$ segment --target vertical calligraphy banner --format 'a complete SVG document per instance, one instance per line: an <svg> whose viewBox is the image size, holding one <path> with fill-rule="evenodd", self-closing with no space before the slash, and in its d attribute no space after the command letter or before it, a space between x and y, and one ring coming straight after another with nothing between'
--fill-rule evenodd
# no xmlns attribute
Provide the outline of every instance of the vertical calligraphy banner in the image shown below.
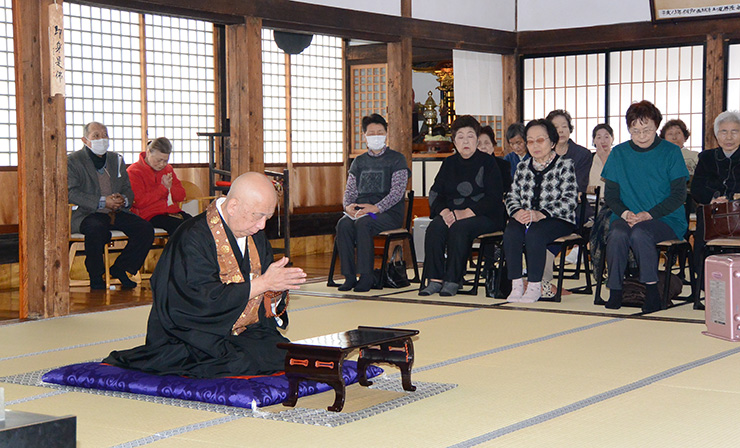
<svg viewBox="0 0 740 448"><path fill-rule="evenodd" d="M56 4L49 5L49 28L50 72L50 95L54 96L58 94L64 95L65 91L64 45L63 26L63 9L60 5Z"/></svg>

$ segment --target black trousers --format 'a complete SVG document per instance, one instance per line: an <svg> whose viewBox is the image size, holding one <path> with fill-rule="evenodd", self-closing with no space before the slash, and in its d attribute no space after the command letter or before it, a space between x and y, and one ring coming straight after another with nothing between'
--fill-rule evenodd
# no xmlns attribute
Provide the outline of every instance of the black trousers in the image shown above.
<svg viewBox="0 0 740 448"><path fill-rule="evenodd" d="M523 274L522 257L526 246L528 282L540 282L545 268L547 245L558 238L571 234L575 230L575 225L559 218L547 218L531 224L529 228L512 218L508 223L504 233L503 243L509 278L512 280L521 278Z"/></svg>
<svg viewBox="0 0 740 448"><path fill-rule="evenodd" d="M425 278L430 279L440 279L447 282L460 283L465 273L465 266L471 251L472 243L479 235L496 231L495 221L482 215L456 221L451 227L447 226L441 216L436 216L427 228L425 236L425 258L424 262Z"/></svg>
<svg viewBox="0 0 740 448"><path fill-rule="evenodd" d="M400 228L402 224L402 217L387 213L375 214L375 220L370 215L354 220L347 216L343 216L339 221L336 227L336 239L341 265L341 273L346 278L353 278L358 274L363 275L372 274L374 265L374 250L373 237L383 231ZM355 264L355 248L357 261Z"/></svg>
<svg viewBox="0 0 740 448"><path fill-rule="evenodd" d="M132 274L136 273L142 266L151 247L154 237L154 232L152 224L131 213L119 212L115 214L115 221L111 225L111 218L108 214L100 213L94 213L86 217L81 223L80 230L85 236L85 253L86 257L85 264L91 279L100 278L104 273L105 267L103 258L104 246L111 241L111 230L119 230L128 236L129 240L124 249L117 259L112 267L120 268Z"/></svg>
<svg viewBox="0 0 740 448"><path fill-rule="evenodd" d="M157 215L149 219L149 221L154 228L160 228L166 230L170 236L171 236L180 225L180 224L193 217L185 212L181 211L179 215L183 216L179 218L170 214Z"/></svg>
<svg viewBox="0 0 740 448"><path fill-rule="evenodd" d="M658 251L656 244L662 241L676 239L674 231L665 223L657 219L642 222L631 227L622 219L617 219L611 223L606 249L606 260L610 274L606 285L610 289L622 290L624 274L628 264L628 253L631 248L639 267L640 275L639 281L643 283L653 283L658 281Z"/></svg>

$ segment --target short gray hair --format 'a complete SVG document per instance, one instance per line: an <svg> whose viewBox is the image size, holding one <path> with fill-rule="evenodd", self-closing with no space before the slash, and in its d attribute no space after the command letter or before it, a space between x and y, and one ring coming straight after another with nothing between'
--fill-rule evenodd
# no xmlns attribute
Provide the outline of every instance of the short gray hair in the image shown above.
<svg viewBox="0 0 740 448"><path fill-rule="evenodd" d="M86 139L87 138L89 134L89 127L95 124L99 125L106 129L106 133L107 131L107 127L103 124L99 122L92 121L92 122L85 124L83 128L83 135Z"/></svg>
<svg viewBox="0 0 740 448"><path fill-rule="evenodd" d="M148 143L147 149L150 151L157 151L163 154L170 154L172 151L172 145L170 141L165 137L158 137Z"/></svg>
<svg viewBox="0 0 740 448"><path fill-rule="evenodd" d="M740 112L736 111L724 111L717 116L714 122L714 133L716 138L719 131L719 128L722 123L729 122L735 123L740 125Z"/></svg>

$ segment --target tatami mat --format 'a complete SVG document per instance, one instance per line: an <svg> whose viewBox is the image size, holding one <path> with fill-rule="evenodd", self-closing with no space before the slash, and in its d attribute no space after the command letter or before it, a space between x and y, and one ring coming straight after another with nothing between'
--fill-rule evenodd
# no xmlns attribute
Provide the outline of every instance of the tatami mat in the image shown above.
<svg viewBox="0 0 740 448"><path fill-rule="evenodd" d="M432 300L420 301L413 288L374 299L372 295L340 294L313 283L294 293L290 302L291 324L286 337L298 339L350 329L360 325L387 326L418 329L420 333L414 340L416 355L412 380L422 393L401 391L398 370L389 364L378 383L394 387L363 388L357 385L349 386L344 413L327 416L326 408L333 400L333 391L300 399L295 410L276 405L258 412L192 408L126 398L13 384L0 379L10 409L56 415L74 414L78 416L78 448L117 446L190 447L273 447L341 446L350 443L373 447L404 446L412 447L483 446L537 447L734 446L735 403L740 394L736 373L740 367L740 345L702 335L703 312L684 305L642 317L638 308L626 308L610 314L589 302L590 296L566 295L561 303L509 304L479 296L455 296L459 303L432 296ZM142 343L149 306L35 322L0 326L0 340L15 342L0 347L0 378L105 357L110 351Z"/></svg>

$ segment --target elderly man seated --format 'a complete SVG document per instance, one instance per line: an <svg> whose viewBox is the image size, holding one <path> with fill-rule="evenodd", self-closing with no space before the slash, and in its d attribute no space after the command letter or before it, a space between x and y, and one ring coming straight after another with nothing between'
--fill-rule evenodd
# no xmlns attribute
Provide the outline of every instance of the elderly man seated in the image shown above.
<svg viewBox="0 0 740 448"><path fill-rule="evenodd" d="M116 366L157 374L207 378L240 375L258 375L274 373L283 370L285 351L276 347L276 343L289 341L277 330L287 326L286 302L288 289L297 289L305 280L306 275L301 268L287 268L287 257L273 263L273 253L263 231L266 221L273 215L277 202L277 196L271 181L261 173L245 173L234 181L226 198L220 198L210 204L206 212L183 223L165 248L152 277L153 305L149 318L145 345L124 351L114 351L103 361Z"/></svg>
<svg viewBox="0 0 740 448"><path fill-rule="evenodd" d="M110 275L118 279L124 289L134 288L138 285L128 277L127 273L136 274L143 264L154 239L154 230L151 224L129 211L134 199L125 164L121 155L108 150L109 144L108 129L102 123L94 122L85 125L82 140L85 147L68 155L68 201L76 206L71 215L71 233L82 233L85 237L85 264L90 277L90 289L105 289L106 285L103 276L105 270L103 257L105 245L111 241L111 230L120 230L130 239L125 248L110 269Z"/></svg>

